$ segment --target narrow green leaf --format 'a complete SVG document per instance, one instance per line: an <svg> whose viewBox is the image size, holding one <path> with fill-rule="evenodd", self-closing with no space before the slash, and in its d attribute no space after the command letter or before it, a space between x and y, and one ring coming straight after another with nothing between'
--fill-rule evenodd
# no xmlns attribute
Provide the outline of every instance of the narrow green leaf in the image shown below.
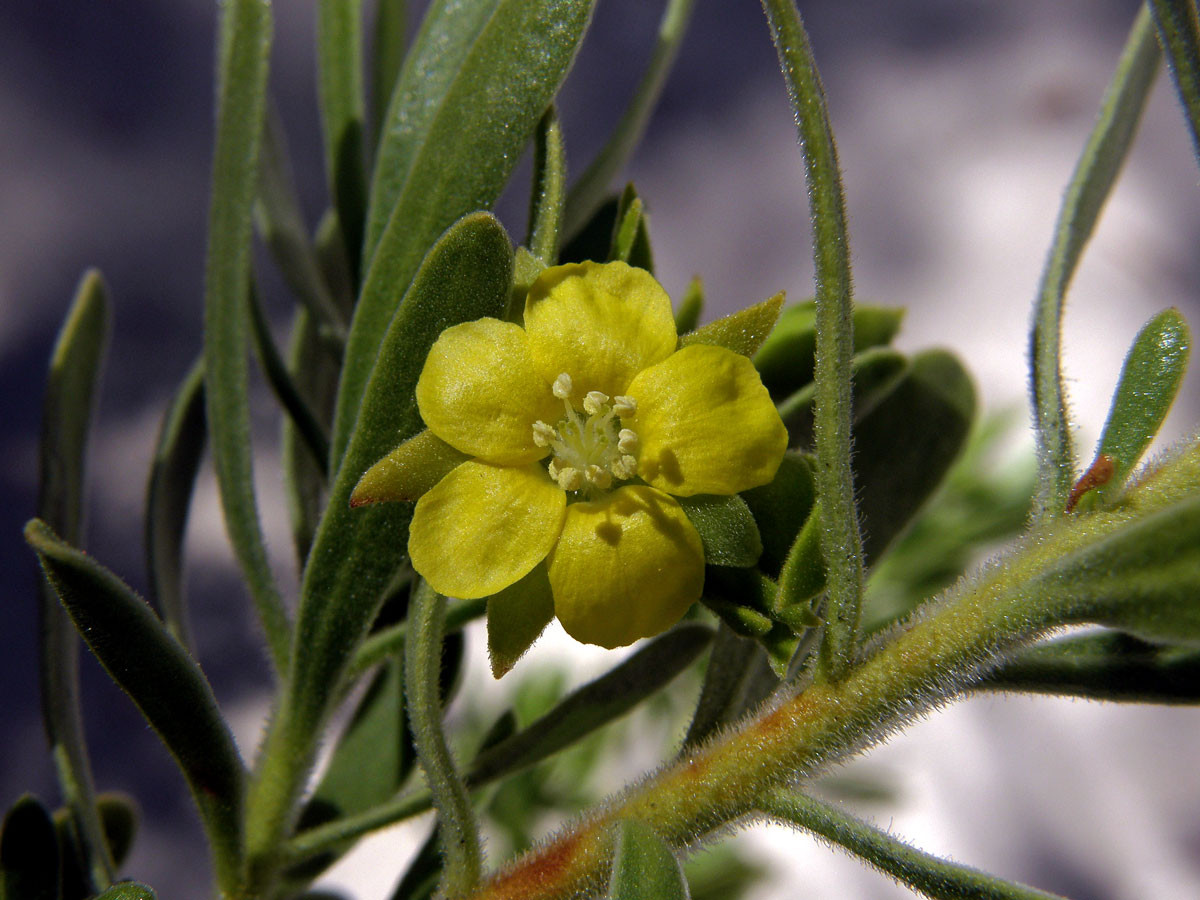
<svg viewBox="0 0 1200 900"><path fill-rule="evenodd" d="M294 383L270 333L270 327L254 286L252 283L248 292L248 303L251 326L251 341L260 365L273 392L288 416L322 474L327 475L326 469L329 452L328 440L321 425Z"/></svg>
<svg viewBox="0 0 1200 900"><path fill-rule="evenodd" d="M561 246L559 257L560 263L579 262L590 260L597 261L607 259L611 251L613 235L617 227L617 214L620 197L613 195L603 202L592 217Z"/></svg>
<svg viewBox="0 0 1200 900"><path fill-rule="evenodd" d="M808 519L797 534L780 572L779 589L773 611L790 624L794 622L797 626L810 627L820 622L810 620L811 601L823 590L825 583L824 559L821 550L819 502L813 506Z"/></svg>
<svg viewBox="0 0 1200 900"><path fill-rule="evenodd" d="M426 428L401 444L369 468L355 486L350 498L350 504L354 507L380 502L413 502L433 487L448 473L470 457L443 441Z"/></svg>
<svg viewBox="0 0 1200 900"><path fill-rule="evenodd" d="M536 764L623 715L686 669L711 641L713 632L704 625L685 623L654 639L606 674L579 688L559 702L553 709L518 733L480 753L468 773L468 783L477 786Z"/></svg>
<svg viewBox="0 0 1200 900"><path fill-rule="evenodd" d="M267 0L231 0L223 7L220 31L217 125L205 276L205 356L207 418L212 444L213 459L227 531L265 634L275 670L284 671L289 651L290 626L271 574L259 521L253 482L246 347L247 290L250 282L251 219L259 172L258 160L265 113L269 49L271 42L271 9Z"/></svg>
<svg viewBox="0 0 1200 900"><path fill-rule="evenodd" d="M965 445L975 416L976 400L972 380L956 357L946 351L934 350L915 355L900 380L855 425L856 450L853 463L860 492L859 506L864 534L864 553L868 562L876 561L940 484Z"/></svg>
<svg viewBox="0 0 1200 900"><path fill-rule="evenodd" d="M476 822L465 782L459 774L449 749L442 720L443 708L438 689L442 658L445 599L420 580L411 594L409 620L412 631L405 647L405 692L409 699L409 714L412 725L414 746L437 811L441 846L445 861L440 887L442 893L452 896L463 894L475 888L482 874L482 851L479 827Z"/></svg>
<svg viewBox="0 0 1200 900"><path fill-rule="evenodd" d="M171 401L160 426L148 484L145 521L145 540L150 599L172 635L185 647L192 647L183 582L183 540L196 478L207 440L205 409L203 361L199 360L193 365Z"/></svg>
<svg viewBox="0 0 1200 900"><path fill-rule="evenodd" d="M365 110L362 50L363 41L362 0L321 0L318 4L317 27L318 94L324 142L326 175L349 258L356 261L360 258L366 202L366 179L363 147Z"/></svg>
<svg viewBox="0 0 1200 900"><path fill-rule="evenodd" d="M254 853L275 854L334 698L340 697L343 675L383 601L385 591L405 557L411 505L381 504L359 509L350 508L350 495L361 474L396 446L422 428L413 392L429 348L444 329L456 323L501 314L507 305L513 254L505 231L492 216L480 213L464 217L444 234L427 255L383 341L349 451L331 489L330 498L305 569L297 624L298 644L306 650L294 660L289 686L266 739L262 775L256 780L248 817L247 839Z"/></svg>
<svg viewBox="0 0 1200 900"><path fill-rule="evenodd" d="M105 838L115 865L119 867L125 862L131 850L138 830L139 818L138 807L131 797L117 792L105 792L97 795L97 805L100 815Z"/></svg>
<svg viewBox="0 0 1200 900"><path fill-rule="evenodd" d="M25 527L25 539L36 552L47 576L85 641L117 684L128 694L175 758L189 784L208 836L219 883L227 886L240 877L241 811L244 774L239 755L207 682L194 660L165 628L146 603L99 563L60 540L44 522L34 519Z"/></svg>
<svg viewBox="0 0 1200 900"><path fill-rule="evenodd" d="M110 316L106 290L99 272L90 270L82 277L57 339L50 364L44 401L40 454L38 514L79 543L83 530L83 505L87 440L102 366L109 340ZM113 866L104 844L82 723L78 676L78 640L52 589L45 583L40 585L41 626L39 676L43 718L62 795L70 810L84 866L84 888L89 891L104 887L113 879Z"/></svg>
<svg viewBox="0 0 1200 900"><path fill-rule="evenodd" d="M648 223L644 205L632 183L627 185L619 200L616 217L616 223L607 259L618 260L639 268L654 272L653 257L649 238Z"/></svg>
<svg viewBox="0 0 1200 900"><path fill-rule="evenodd" d="M331 351L340 355L346 339L346 322L326 280L303 218L283 126L276 109L272 104L268 109L262 141L254 218L257 229L288 286L320 325L319 332L322 340Z"/></svg>
<svg viewBox="0 0 1200 900"><path fill-rule="evenodd" d="M1135 21L1091 133L1068 186L1056 226L1050 255L1038 290L1031 337L1032 400L1039 469L1039 485L1034 513L1039 520L1054 517L1065 510L1077 466L1062 383L1061 352L1062 314L1066 292L1102 208L1124 162L1156 74L1160 55L1149 10L1143 5Z"/></svg>
<svg viewBox="0 0 1200 900"><path fill-rule="evenodd" d="M690 895L681 864L669 847L650 827L636 820L625 820L615 824L615 849L606 900L689 900Z"/></svg>
<svg viewBox="0 0 1200 900"><path fill-rule="evenodd" d="M812 216L816 288L815 411L816 487L821 504L828 591L828 615L820 676L835 681L844 675L855 653L863 589L863 555L851 465L851 357L853 350L849 248L840 173L822 85L800 16L792 0L762 0L799 131L799 141L804 157Z"/></svg>
<svg viewBox="0 0 1200 900"><path fill-rule="evenodd" d="M530 573L499 593L487 599L487 615L488 648L493 678L499 678L506 674L537 639L554 616L553 598L545 565L537 565Z"/></svg>
<svg viewBox="0 0 1200 900"><path fill-rule="evenodd" d="M757 523L763 546L763 552L759 560L759 568L770 577L777 577L798 532L808 519L815 499L815 491L811 456L790 451L784 457L773 481L768 484L746 491L742 495Z"/></svg>
<svg viewBox="0 0 1200 900"><path fill-rule="evenodd" d="M136 807L132 800L124 795L112 793L97 794L96 801L106 846L115 868L119 869L130 851L135 834L138 815ZM88 886L90 880L83 868L87 858L79 843L69 809L65 807L55 811L53 818L58 835L61 860L60 879L60 897L88 897L96 892Z"/></svg>
<svg viewBox="0 0 1200 900"><path fill-rule="evenodd" d="M977 690L1019 691L1122 702L1173 704L1200 704L1200 650L1147 642L1119 632L1103 632L1047 642L1027 649L985 676L976 686Z"/></svg>
<svg viewBox="0 0 1200 900"><path fill-rule="evenodd" d="M936 900L962 900L969 897L973 900L1064 900L1059 896L1013 882L1009 882L968 867L947 861L919 850L904 841L840 811L835 807L789 788L772 790L764 796L759 809L774 819L803 828L839 845L869 864L922 894Z"/></svg>
<svg viewBox="0 0 1200 900"><path fill-rule="evenodd" d="M36 798L27 794L19 798L5 815L0 833L0 900L58 900L60 855L56 831L50 815Z"/></svg>
<svg viewBox="0 0 1200 900"><path fill-rule="evenodd" d="M130 881L123 881L115 884L98 896L93 900L157 900L157 896L153 889L143 883Z"/></svg>
<svg viewBox="0 0 1200 900"><path fill-rule="evenodd" d="M681 748L681 754L699 744L720 729L733 723L743 709L742 700L754 657L759 651L753 640L740 635L723 622L718 628L694 714Z"/></svg>
<svg viewBox="0 0 1200 900"><path fill-rule="evenodd" d="M1178 310L1171 308L1153 317L1137 335L1125 360L1096 455L1112 460L1113 470L1106 484L1100 486L1094 491L1095 499L1101 501L1118 493L1128 476L1158 432L1180 388L1189 358L1191 341L1186 322Z"/></svg>
<svg viewBox="0 0 1200 900"><path fill-rule="evenodd" d="M852 381L852 406L855 426L892 392L907 371L908 361L902 353L887 347L874 347L856 355L851 361ZM789 444L794 447L811 448L814 443L814 430L815 384L810 382L778 404L779 412L789 432Z"/></svg>
<svg viewBox="0 0 1200 900"><path fill-rule="evenodd" d="M695 330L697 326L704 307L704 291L702 279L698 276L693 276L680 302L675 315L676 330L679 335L685 335Z"/></svg>
<svg viewBox="0 0 1200 900"><path fill-rule="evenodd" d="M769 634L776 623L769 615L757 609L743 605L713 593L705 595L702 599L703 604L720 618L723 624L739 636L756 640L764 638Z"/></svg>
<svg viewBox="0 0 1200 900"><path fill-rule="evenodd" d="M1192 138L1194 152L1200 162L1200 25L1194 0L1150 0L1148 6L1153 15L1161 45L1165 49L1167 65L1183 108Z"/></svg>
<svg viewBox="0 0 1200 900"><path fill-rule="evenodd" d="M562 231L563 209L566 191L566 163L562 129L553 103L543 115L535 136L532 184L529 217L529 232L526 243L531 253L546 266L555 265L558 255L558 246Z"/></svg>
<svg viewBox="0 0 1200 900"><path fill-rule="evenodd" d="M572 187L568 196L564 234L574 236L603 204L609 192L609 186L637 147L667 79L690 20L694 0L668 0L660 23L655 47L646 70L629 104L604 147Z"/></svg>
<svg viewBox="0 0 1200 900"><path fill-rule="evenodd" d="M401 71L406 51L408 27L408 0L379 0L376 9L373 37L371 108L372 112L371 123L374 130L373 140L369 141L369 148L378 146L381 131L386 118L389 101Z"/></svg>
<svg viewBox="0 0 1200 900"><path fill-rule="evenodd" d="M463 215L493 205L568 69L591 14L592 0L494 0L482 3L461 3L457 15L473 18L477 7L495 7L468 48L456 45L462 35L439 44L446 4L440 4L417 40L398 85L376 168L364 261L369 261L350 332L333 436L333 460L339 464L355 425L364 392L384 333L424 254L440 233Z"/></svg>
<svg viewBox="0 0 1200 900"><path fill-rule="evenodd" d="M761 555L763 546L755 520L745 500L738 496L695 495L691 497L680 497L679 501L692 524L699 534L703 545L705 562L709 565L744 567L755 565Z"/></svg>
<svg viewBox="0 0 1200 900"><path fill-rule="evenodd" d="M781 291L769 299L707 324L680 337L680 347L695 344L711 344L724 347L744 356L753 357L778 322L785 296Z"/></svg>
<svg viewBox="0 0 1200 900"><path fill-rule="evenodd" d="M776 399L785 397L811 383L815 365L816 329L816 301L806 301L783 308L777 324L754 355L754 360L764 384ZM855 303L852 312L854 354L861 354L868 349L888 345L901 327L905 312L902 308L859 304Z"/></svg>

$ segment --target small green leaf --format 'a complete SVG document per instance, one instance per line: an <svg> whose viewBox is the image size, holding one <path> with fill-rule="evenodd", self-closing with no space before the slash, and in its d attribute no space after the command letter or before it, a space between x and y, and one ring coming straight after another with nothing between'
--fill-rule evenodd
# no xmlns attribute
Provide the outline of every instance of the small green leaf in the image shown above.
<svg viewBox="0 0 1200 900"><path fill-rule="evenodd" d="M139 820L138 807L132 798L124 794L116 792L105 792L97 795L97 805L109 850L115 865L120 866L125 862L131 850L138 830Z"/></svg>
<svg viewBox="0 0 1200 900"><path fill-rule="evenodd" d="M699 624L685 623L652 640L608 673L582 686L563 699L549 712L516 734L480 753L468 773L468 783L475 786L530 767L623 715L643 700L663 687L691 664L712 639L712 630Z"/></svg>
<svg viewBox="0 0 1200 900"><path fill-rule="evenodd" d="M138 822L138 811L133 799L123 794L108 792L96 795L96 805L107 850L115 868L119 868L128 856L135 838ZM69 807L62 807L54 813L53 817L58 836L62 859L61 874L61 897L89 897L95 892L89 886L89 875L80 867L86 857L77 839L78 832L72 823Z"/></svg>
<svg viewBox="0 0 1200 900"><path fill-rule="evenodd" d="M702 599L703 604L717 615L726 626L739 636L757 640L763 638L770 633L775 624L774 620L768 615L756 609L732 601L714 594L706 594Z"/></svg>
<svg viewBox="0 0 1200 900"><path fill-rule="evenodd" d="M612 245L612 237L617 227L617 211L620 197L613 195L603 202L578 231L574 232L567 242L560 248L559 259L560 263L579 262L590 260L597 261L607 259Z"/></svg>
<svg viewBox="0 0 1200 900"><path fill-rule="evenodd" d="M633 266L653 272L654 266L645 207L631 182L623 191L619 201L616 216L616 223L607 259L612 260L620 260Z"/></svg>
<svg viewBox="0 0 1200 900"><path fill-rule="evenodd" d="M543 115L535 135L533 172L529 219L529 233L526 242L532 254L545 266L555 265L561 233L566 189L566 172L565 151L561 126L553 103Z"/></svg>
<svg viewBox="0 0 1200 900"><path fill-rule="evenodd" d="M207 440L205 410L203 360L192 366L173 398L161 423L147 491L145 526L145 539L150 598L170 631L186 648L191 646L183 583L183 540L195 482Z"/></svg>
<svg viewBox="0 0 1200 900"><path fill-rule="evenodd" d="M699 322L704 306L704 289L702 279L698 276L694 276L689 283L675 313L675 321L677 334L684 335L695 330Z"/></svg>
<svg viewBox="0 0 1200 900"><path fill-rule="evenodd" d="M25 536L83 638L116 683L128 694L175 758L187 780L208 833L219 877L229 877L239 864L241 824L240 819L244 774L240 757L207 682L196 663L162 625L146 603L99 563L60 540L42 521L34 519L26 525Z"/></svg>
<svg viewBox="0 0 1200 900"><path fill-rule="evenodd" d="M265 114L269 52L271 43L271 6L266 0L232 0L223 7L220 32L217 123L205 274L205 357L207 418L212 444L213 461L228 535L264 631L275 670L285 670L290 641L290 625L270 569L260 525L253 481L248 372L246 356L247 293L251 270L252 210L259 180L259 154Z"/></svg>
<svg viewBox="0 0 1200 900"><path fill-rule="evenodd" d="M777 325L753 357L764 383L777 400L811 383L815 364L815 331L816 301L806 301L788 307L782 311ZM853 343L854 353L859 354L868 349L889 344L901 326L905 314L902 308L855 304L852 314L854 335Z"/></svg>
<svg viewBox="0 0 1200 900"><path fill-rule="evenodd" d="M743 567L755 565L761 555L763 547L755 520L745 500L738 496L697 495L690 497L682 497L678 500L700 537L703 545L705 561L708 565Z"/></svg>
<svg viewBox="0 0 1200 900"><path fill-rule="evenodd" d="M469 458L426 429L413 436L369 468L355 486L350 498L350 506L355 507L380 502L413 502L433 487L450 471Z"/></svg>
<svg viewBox="0 0 1200 900"><path fill-rule="evenodd" d="M746 491L742 495L757 523L764 549L757 565L768 575L776 579L797 534L809 517L815 498L811 456L790 451L784 457L773 481L765 485Z"/></svg>
<svg viewBox="0 0 1200 900"><path fill-rule="evenodd" d="M790 625L798 626L796 630L819 624L811 610L811 602L825 587L825 567L821 545L819 502L813 506L808 519L797 535L782 567L779 582L779 589L773 611Z"/></svg>
<svg viewBox="0 0 1200 900"><path fill-rule="evenodd" d="M753 640L739 634L733 628L722 622L716 635L694 714L680 752L697 745L724 726L734 722L743 708L742 701L754 658L760 650Z"/></svg>
<svg viewBox="0 0 1200 900"><path fill-rule="evenodd" d="M1025 650L987 675L975 686L977 690L1020 691L1121 702L1172 704L1200 704L1200 650L1143 641L1124 633L1106 631L1042 643Z"/></svg>
<svg viewBox="0 0 1200 900"><path fill-rule="evenodd" d="M1096 455L1106 456L1113 461L1113 470L1107 483L1095 488L1095 502L1114 497L1157 433L1178 392L1187 366L1191 341L1186 322L1178 310L1171 308L1153 317L1137 335L1126 358Z"/></svg>
<svg viewBox="0 0 1200 900"><path fill-rule="evenodd" d="M0 900L58 900L60 855L56 831L50 815L37 799L26 793L6 813L0 833Z"/></svg>
<svg viewBox="0 0 1200 900"><path fill-rule="evenodd" d="M948 352L935 350L914 355L906 372L855 425L855 453L853 461L864 537L864 550L868 561L876 560L936 489L965 444L975 413L975 394L971 379L957 358Z"/></svg>
<svg viewBox="0 0 1200 900"><path fill-rule="evenodd" d="M94 900L157 900L157 896L153 889L142 883L131 881L122 881L113 885L107 890L98 895Z"/></svg>
<svg viewBox="0 0 1200 900"><path fill-rule="evenodd" d="M747 357L751 357L756 353L778 322L785 295L781 292L764 301L712 322L681 336L679 343L681 347L693 344L710 344L721 346Z"/></svg>
<svg viewBox="0 0 1200 900"><path fill-rule="evenodd" d="M538 564L530 573L499 593L487 599L487 611L488 649L493 677L498 679L508 672L541 634L554 615L553 600L545 564Z"/></svg>
<svg viewBox="0 0 1200 900"><path fill-rule="evenodd" d="M613 826L616 833L613 862L606 900L689 900L690 895L681 864L669 847L650 827L636 820L623 820Z"/></svg>

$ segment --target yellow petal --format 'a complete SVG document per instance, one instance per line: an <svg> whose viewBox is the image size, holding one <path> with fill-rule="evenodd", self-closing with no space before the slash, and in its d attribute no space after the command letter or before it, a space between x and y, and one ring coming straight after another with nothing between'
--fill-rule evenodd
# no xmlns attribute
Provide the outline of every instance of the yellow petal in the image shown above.
<svg viewBox="0 0 1200 900"><path fill-rule="evenodd" d="M561 535L547 561L556 614L566 631L579 641L613 649L662 632L674 624L701 595L704 577L704 561L701 540L677 501L650 487L624 486L601 500L575 503L568 507Z"/></svg>
<svg viewBox="0 0 1200 900"><path fill-rule="evenodd" d="M417 403L424 422L435 435L465 454L503 465L522 465L543 457L547 451L533 443L532 426L536 420L558 421L563 409L534 367L524 331L514 324L486 318L447 328L431 348L416 386Z"/></svg>
<svg viewBox="0 0 1200 900"><path fill-rule="evenodd" d="M469 460L453 470L417 502L410 527L409 552L414 569L440 594L468 599L492 595L515 583L546 557L562 529L566 496L540 466L502 467Z"/></svg>
<svg viewBox="0 0 1200 900"><path fill-rule="evenodd" d="M637 433L639 441L637 474L646 482L672 494L686 496L703 493L731 495L772 481L787 446L787 430L752 364L746 357L716 346L698 344L682 348L665 361L638 374L626 392L637 402L636 414L622 422Z"/></svg>
<svg viewBox="0 0 1200 900"><path fill-rule="evenodd" d="M578 400L591 390L614 396L624 394L632 378L639 371L668 357L676 348L677 336L669 297L650 273L621 262L599 263L589 262L554 267L543 272L531 287L526 300L524 320L535 365L543 377L550 383L561 373L569 374L575 387L571 398Z"/></svg>

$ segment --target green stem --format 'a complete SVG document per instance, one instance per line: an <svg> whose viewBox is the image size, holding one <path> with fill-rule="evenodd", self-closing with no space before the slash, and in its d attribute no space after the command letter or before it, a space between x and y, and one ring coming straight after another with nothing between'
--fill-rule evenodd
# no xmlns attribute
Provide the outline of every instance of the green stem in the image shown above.
<svg viewBox="0 0 1200 900"><path fill-rule="evenodd" d="M816 339L814 432L816 447L816 488L821 504L822 546L827 568L828 616L818 673L820 679L837 680L846 674L856 652L863 588L863 551L855 505L851 461L851 358L853 353L852 292L848 237L836 148L830 126L823 88L800 16L792 0L762 0L797 123L803 153L812 216L816 290Z"/></svg>
<svg viewBox="0 0 1200 900"><path fill-rule="evenodd" d="M1066 291L1103 206L1123 164L1155 76L1160 55L1150 15L1144 6L1134 23L1098 116L1069 184L1056 225L1053 246L1038 290L1031 339L1033 409L1039 469L1035 517L1043 521L1063 514L1076 476L1076 463L1062 379L1061 356L1062 315Z"/></svg>
<svg viewBox="0 0 1200 900"><path fill-rule="evenodd" d="M767 793L759 804L760 810L771 818L806 829L842 846L868 863L926 896L938 900L1054 900L1063 898L1023 885L1004 881L968 867L949 862L919 850L829 805L790 789L777 789Z"/></svg>
<svg viewBox="0 0 1200 900"><path fill-rule="evenodd" d="M1161 44L1165 51L1167 63L1185 112L1193 143L1194 152L1200 162L1200 25L1194 0L1150 0L1150 6Z"/></svg>
<svg viewBox="0 0 1200 900"><path fill-rule="evenodd" d="M349 665L344 681L348 684L353 683L363 672L392 655L402 652L410 628L407 621L380 630L365 640ZM447 606L445 616L444 632L448 634L457 631L486 612L487 597L476 599L457 601Z"/></svg>
<svg viewBox="0 0 1200 900"><path fill-rule="evenodd" d="M479 834L466 785L456 768L445 737L439 685L445 621L445 598L436 592L423 580L419 580L411 593L409 617L412 633L405 646L405 690L416 753L427 779L438 819L445 862L442 891L450 896L476 888L482 872L482 851Z"/></svg>

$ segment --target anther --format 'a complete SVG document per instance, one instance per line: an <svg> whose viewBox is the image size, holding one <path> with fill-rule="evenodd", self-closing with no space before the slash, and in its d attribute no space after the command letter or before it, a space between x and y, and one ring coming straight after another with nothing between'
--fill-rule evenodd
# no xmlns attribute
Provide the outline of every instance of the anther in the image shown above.
<svg viewBox="0 0 1200 900"><path fill-rule="evenodd" d="M573 387L572 380L567 373L561 373L555 380L552 386L552 392L555 397L559 399L565 400L569 398L572 392Z"/></svg>
<svg viewBox="0 0 1200 900"><path fill-rule="evenodd" d="M583 487L584 481L584 473L577 469L569 466L558 469L556 476L556 481L563 490L568 491L576 491Z"/></svg>
<svg viewBox="0 0 1200 900"><path fill-rule="evenodd" d="M637 434L633 430L626 428L622 428L618 434L618 448L622 454L630 454L636 451L639 442Z"/></svg>
<svg viewBox="0 0 1200 900"><path fill-rule="evenodd" d="M613 403L613 408L617 416L624 418L636 414L637 404L634 398L627 396L619 395L614 398Z"/></svg>
<svg viewBox="0 0 1200 900"><path fill-rule="evenodd" d="M590 391L585 397L583 403L584 408L588 415L596 415L601 412L609 401L609 396L599 391Z"/></svg>
<svg viewBox="0 0 1200 900"><path fill-rule="evenodd" d="M596 487L602 489L606 489L611 486L612 478L611 473L598 465L592 464L587 466L585 473L586 480Z"/></svg>
<svg viewBox="0 0 1200 900"><path fill-rule="evenodd" d="M613 475L619 479L624 480L631 478L636 474L636 459L630 455L625 455L616 459L611 463L610 468Z"/></svg>
<svg viewBox="0 0 1200 900"><path fill-rule="evenodd" d="M554 440L558 437L557 432L554 428L543 421L539 420L534 422L532 427L534 444L539 447L549 447Z"/></svg>

